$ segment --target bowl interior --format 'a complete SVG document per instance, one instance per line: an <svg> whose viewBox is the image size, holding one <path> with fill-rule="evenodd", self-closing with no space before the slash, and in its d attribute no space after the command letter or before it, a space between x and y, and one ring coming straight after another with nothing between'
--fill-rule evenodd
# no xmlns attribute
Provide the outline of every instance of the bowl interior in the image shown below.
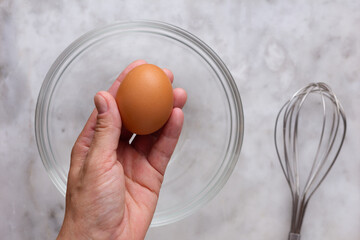
<svg viewBox="0 0 360 240"><path fill-rule="evenodd" d="M242 119L236 119L234 112L240 112L242 117L241 104L237 110L233 94L229 91L238 91L228 86L226 77L224 77L206 53L193 46L185 40L177 38L177 33L166 35L163 30L159 33L153 27L129 28L121 27L101 31L85 38L70 51L62 55L62 61L57 61L53 67L53 73L47 77L51 83L43 94L46 104L41 109L46 127L42 136L47 143L45 151L49 153L45 160L49 165L48 169L55 180L61 192L65 193L71 150L77 137L94 107L93 98L96 92L107 89L126 66L135 59L143 59L150 63L170 69L174 74L173 88L179 87L184 88L188 94L188 101L183 110L185 118L183 130L178 144L168 166L152 225L162 225L182 218L201 205L201 199L210 191L216 191L216 181L229 170L224 165L232 167L236 164L238 153L233 153L232 147L234 138L238 140L237 145L241 144L242 133L234 137L234 130L241 130Z"/></svg>

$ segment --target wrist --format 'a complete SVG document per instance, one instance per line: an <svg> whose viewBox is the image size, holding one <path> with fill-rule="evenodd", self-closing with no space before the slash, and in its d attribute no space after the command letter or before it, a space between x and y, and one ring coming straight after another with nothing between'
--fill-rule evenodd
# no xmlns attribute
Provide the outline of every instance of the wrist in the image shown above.
<svg viewBox="0 0 360 240"><path fill-rule="evenodd" d="M112 234L111 235L109 231L103 231L90 227L82 227L78 224L70 219L69 221L69 219L65 217L63 224L58 235L57 240L94 240L92 239L100 240L119 239L117 236L120 234Z"/></svg>
<svg viewBox="0 0 360 240"><path fill-rule="evenodd" d="M57 240L67 240L78 239L80 240L91 239L82 235L81 233L73 224L69 224L65 219L58 235Z"/></svg>

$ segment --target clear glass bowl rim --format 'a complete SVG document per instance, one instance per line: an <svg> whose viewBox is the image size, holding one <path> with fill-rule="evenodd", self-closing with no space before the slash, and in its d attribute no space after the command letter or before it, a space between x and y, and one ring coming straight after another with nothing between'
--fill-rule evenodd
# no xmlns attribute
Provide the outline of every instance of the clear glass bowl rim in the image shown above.
<svg viewBox="0 0 360 240"><path fill-rule="evenodd" d="M38 96L35 113L35 133L38 150L44 166L50 178L61 193L65 195L66 189L58 171L59 167L52 154L51 149L48 132L48 115L52 94L62 73L66 68L81 52L85 50L94 43L107 37L120 32L145 32L157 34L174 39L185 45L195 51L209 64L219 77L222 85L226 93L230 111L231 131L227 154L224 158L220 167L214 177L196 197L192 201L177 209L171 209L171 211L166 213L155 214L151 226L160 226L175 222L189 216L212 199L222 188L229 178L238 160L243 141L244 125L244 117L241 99L235 82L229 70L217 54L201 40L192 34L180 28L170 24L158 21L142 20L136 20L132 21L122 21L101 27L84 34L68 46L59 56L52 65L45 77Z"/></svg>

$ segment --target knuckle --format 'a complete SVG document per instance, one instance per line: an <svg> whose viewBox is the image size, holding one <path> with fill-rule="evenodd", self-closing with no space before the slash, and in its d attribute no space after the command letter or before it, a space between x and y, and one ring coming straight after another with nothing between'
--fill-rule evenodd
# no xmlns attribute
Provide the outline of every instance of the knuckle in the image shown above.
<svg viewBox="0 0 360 240"><path fill-rule="evenodd" d="M97 122L96 124L95 131L99 131L100 132L105 131L109 129L111 129L112 125L113 125L112 122L108 117L104 117L98 116Z"/></svg>
<svg viewBox="0 0 360 240"><path fill-rule="evenodd" d="M102 133L106 132L106 133L115 131L121 128L117 126L116 125L116 124L112 118L110 117L101 117L99 116L96 123L95 132Z"/></svg>

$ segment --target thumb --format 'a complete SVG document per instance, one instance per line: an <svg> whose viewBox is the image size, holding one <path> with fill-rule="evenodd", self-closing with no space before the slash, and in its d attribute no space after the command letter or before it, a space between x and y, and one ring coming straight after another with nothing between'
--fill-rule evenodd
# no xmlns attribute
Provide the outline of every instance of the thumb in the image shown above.
<svg viewBox="0 0 360 240"><path fill-rule="evenodd" d="M101 91L96 94L94 98L94 102L98 113L97 116L97 121L95 127L95 131L93 139L90 148L89 153L89 157L88 161L108 161L111 155L115 154L118 144L121 132L121 120L120 116L116 102L114 98L109 92Z"/></svg>

